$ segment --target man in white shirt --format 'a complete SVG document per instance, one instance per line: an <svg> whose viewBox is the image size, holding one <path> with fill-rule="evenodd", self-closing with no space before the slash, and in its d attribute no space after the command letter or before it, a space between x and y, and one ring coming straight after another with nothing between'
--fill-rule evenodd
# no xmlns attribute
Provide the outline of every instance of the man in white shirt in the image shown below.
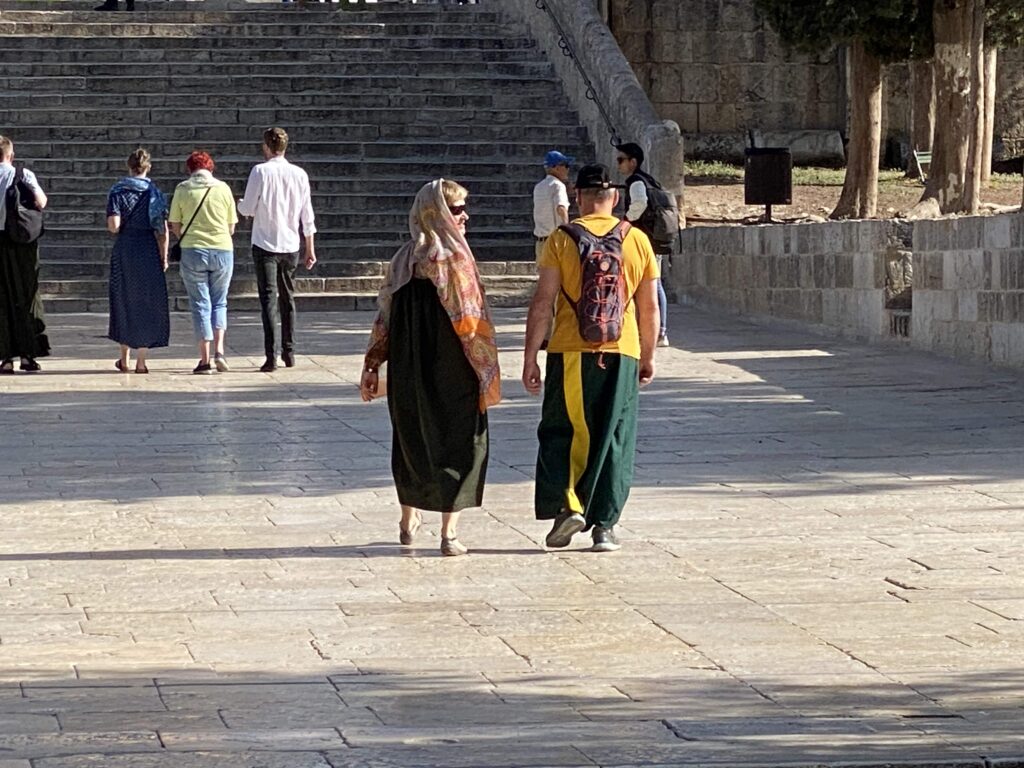
<svg viewBox="0 0 1024 768"><path fill-rule="evenodd" d="M546 153L544 164L546 175L533 189L533 206L535 249L535 257L539 260L548 237L561 225L568 223L568 211L569 203L566 186L573 158L567 156L556 150L552 150Z"/></svg>
<svg viewBox="0 0 1024 768"><path fill-rule="evenodd" d="M661 188L653 176L640 169L645 159L643 149L635 143L624 143L617 146L617 163L619 171L626 177L625 218L650 237L653 234L644 215L648 208L648 187ZM661 321L657 346L666 347L670 345L667 335L667 297L660 276L657 282L658 301ZM660 274L663 270L665 257L671 254L671 248L666 249L652 240Z"/></svg>
<svg viewBox="0 0 1024 768"><path fill-rule="evenodd" d="M238 214L253 218L251 242L261 308L266 360L260 370L267 373L276 370L278 350L286 367L294 367L294 324L295 320L294 275L299 259L300 243L304 239L306 268L310 271L316 262L314 243L315 226L308 175L303 169L288 162L284 157L288 142L287 132L274 126L263 133L263 153L267 162L256 165L249 176L244 197L238 204Z"/></svg>

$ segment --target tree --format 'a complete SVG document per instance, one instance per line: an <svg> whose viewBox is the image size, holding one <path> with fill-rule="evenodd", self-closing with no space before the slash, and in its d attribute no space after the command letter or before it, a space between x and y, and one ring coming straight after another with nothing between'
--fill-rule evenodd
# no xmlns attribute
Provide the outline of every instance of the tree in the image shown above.
<svg viewBox="0 0 1024 768"><path fill-rule="evenodd" d="M880 149L882 70L884 62L904 60L930 47L930 26L931 0L755 0L755 5L764 15L785 44L797 50L814 53L826 51L837 45L850 45L851 112L849 141L847 147L847 169L840 201L832 214L832 218L869 218L876 214L878 170Z"/></svg>

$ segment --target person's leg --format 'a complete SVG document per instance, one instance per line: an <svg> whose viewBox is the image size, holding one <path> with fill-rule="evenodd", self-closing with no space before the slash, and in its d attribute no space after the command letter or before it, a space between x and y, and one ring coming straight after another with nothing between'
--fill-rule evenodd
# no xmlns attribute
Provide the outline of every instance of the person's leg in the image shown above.
<svg viewBox="0 0 1024 768"><path fill-rule="evenodd" d="M266 366L276 365L277 351L279 344L279 321L277 263L276 254L272 254L257 246L253 246L252 250L261 310L261 320L263 325Z"/></svg>
<svg viewBox="0 0 1024 768"><path fill-rule="evenodd" d="M416 533L422 524L422 516L418 509L408 505L401 504L400 537L400 542L404 545L408 545L412 544Z"/></svg>
<svg viewBox="0 0 1024 768"><path fill-rule="evenodd" d="M662 278L659 278L657 282L658 303L659 307L660 321L659 342L664 339L667 340L667 313L668 309L667 302L667 296L664 287ZM659 272L663 267L665 259L661 254L658 256Z"/></svg>
<svg viewBox="0 0 1024 768"><path fill-rule="evenodd" d="M136 373L148 373L148 367L146 363L148 354L148 348L141 347L136 350L136 362L135 369Z"/></svg>
<svg viewBox="0 0 1024 768"><path fill-rule="evenodd" d="M120 371L127 372L130 361L130 349L127 345L121 344L120 346L119 367Z"/></svg>
<svg viewBox="0 0 1024 768"><path fill-rule="evenodd" d="M441 540L441 553L445 556L455 556L462 555L467 553L467 548L458 541L457 528L460 512L442 513Z"/></svg>
<svg viewBox="0 0 1024 768"><path fill-rule="evenodd" d="M214 337L211 320L211 303L209 290L207 261L208 253L206 249L189 249L183 249L180 270L188 297L200 356L199 366L208 366L210 361L210 343Z"/></svg>
<svg viewBox="0 0 1024 768"><path fill-rule="evenodd" d="M279 254L277 259L278 273L278 306L281 319L281 355L286 366L291 368L294 364L294 327L296 310L294 295L294 274L298 264L299 253Z"/></svg>
<svg viewBox="0 0 1024 768"><path fill-rule="evenodd" d="M228 322L227 317L227 301L233 269L233 252L226 250L212 250L210 258L210 279L211 323L213 331L213 350L218 370L224 372L228 369L224 355L224 339Z"/></svg>

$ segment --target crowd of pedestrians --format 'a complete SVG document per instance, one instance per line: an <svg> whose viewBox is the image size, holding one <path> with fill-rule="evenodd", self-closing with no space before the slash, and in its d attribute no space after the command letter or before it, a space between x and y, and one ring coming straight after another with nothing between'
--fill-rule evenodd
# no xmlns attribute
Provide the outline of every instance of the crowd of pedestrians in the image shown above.
<svg viewBox="0 0 1024 768"><path fill-rule="evenodd" d="M527 320L521 381L528 394L542 396L534 504L536 519L552 522L545 543L554 549L568 546L576 532L591 531L592 551L605 552L620 549L616 527L632 485L640 388L655 378L655 346L667 344L664 292L659 279L666 228L652 223L661 187L641 169L644 154L636 144L620 145L617 159L627 185L615 185L605 165L580 167L572 187L579 216L570 221L567 184L573 159L553 149L544 158L545 178L534 188L534 237L538 279ZM466 238L470 191L452 180L439 179L421 186L409 215L409 239L390 260L359 378L363 401L386 397L393 434L391 468L400 506L399 542L412 545L428 511L441 513L441 554L455 557L469 551L457 536L460 511L482 505L489 453L488 409L501 401L498 345L479 268ZM109 338L120 345L117 371L148 374L148 351L169 344L169 320L165 270L179 259L199 352L196 375L230 370L224 349L228 290L234 265L232 236L240 214L252 218L252 255L258 282L265 350L264 372L276 370L278 356L288 368L294 365L294 274L304 248L307 269L316 263L310 184L306 172L286 160L287 132L273 127L263 133L264 161L253 168L237 206L228 185L214 176L215 163L207 152L193 151L184 163L189 176L176 186L170 204L148 176L152 158L141 148L127 158L128 175L114 184L107 197L107 229L116 236L111 255ZM38 242L17 242L2 224L11 207L9 191L0 210L0 373L12 373L17 358L23 371L39 371L37 359L49 353L38 283ZM46 196L30 171L15 169L12 141L0 136L0 189L19 191L38 212L47 206ZM614 216L625 189L625 219ZM542 374L539 352L547 348Z"/></svg>

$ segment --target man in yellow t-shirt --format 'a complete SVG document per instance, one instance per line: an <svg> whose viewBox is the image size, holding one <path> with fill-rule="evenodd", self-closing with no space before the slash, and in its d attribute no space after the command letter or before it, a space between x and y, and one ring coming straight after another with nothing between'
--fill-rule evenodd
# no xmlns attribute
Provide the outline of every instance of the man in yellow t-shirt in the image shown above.
<svg viewBox="0 0 1024 768"><path fill-rule="evenodd" d="M629 495L634 466L639 388L654 379L655 353L660 324L657 296L658 266L651 244L646 234L633 227L622 240L622 277L627 301L619 340L593 345L582 338L573 303L579 301L583 273L579 251L573 239L561 229L549 237L538 264L538 283L528 316L522 381L530 394L539 395L543 386L537 357L551 321L551 306L555 306L554 327L548 344L535 490L536 519L555 521L545 540L549 547L566 547L575 533L592 528L593 552L615 551L620 547L614 528ZM576 195L581 217L575 221L597 237L605 236L621 223L611 214L620 197L603 164L583 166L576 179Z"/></svg>

